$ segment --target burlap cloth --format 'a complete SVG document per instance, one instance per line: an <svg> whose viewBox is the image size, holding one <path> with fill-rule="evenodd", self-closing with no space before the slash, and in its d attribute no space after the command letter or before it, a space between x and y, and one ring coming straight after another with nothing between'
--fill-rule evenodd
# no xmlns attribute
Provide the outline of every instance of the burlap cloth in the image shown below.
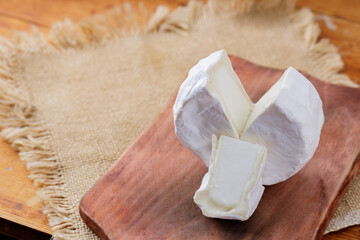
<svg viewBox="0 0 360 240"><path fill-rule="evenodd" d="M97 239L83 223L78 213L79 200L94 183L149 124L164 107L192 66L200 59L216 50L224 48L229 53L262 65L283 69L291 65L328 82L356 86L346 76L337 73L344 66L336 48L325 39L318 40L320 31L312 12L304 9L294 11L294 1L229 1L211 0L206 4L191 2L187 7L180 7L171 13L164 7L159 7L148 23L138 22L129 7L118 8L104 15L85 20L77 24L66 21L54 24L47 39L35 28L31 34L17 33L11 41L2 39L0 46L0 97L2 134L18 152L30 171L30 177L40 189L38 195L44 206L44 211L48 216L56 239ZM332 219L327 232L360 223L360 177L358 176Z"/></svg>

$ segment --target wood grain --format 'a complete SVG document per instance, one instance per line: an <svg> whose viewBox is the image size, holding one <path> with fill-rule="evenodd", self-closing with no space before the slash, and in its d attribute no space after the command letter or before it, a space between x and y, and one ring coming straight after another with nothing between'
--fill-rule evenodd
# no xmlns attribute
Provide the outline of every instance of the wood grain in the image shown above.
<svg viewBox="0 0 360 240"><path fill-rule="evenodd" d="M51 1L39 0L12 0L10 1L0 1L0 35L11 37L14 30L20 30L29 31L32 25L38 26L42 32L47 33L50 25L54 22L68 18L73 21L77 21L91 14L103 13L114 6L122 4L125 0L107 0L100 1L92 0L87 1L69 0L55 0ZM360 83L360 47L359 24L360 14L358 4L359 0L347 0L345 4L343 0L318 1L302 0L298 0L297 6L310 8L315 11L322 30L322 36L330 38L330 41L338 47L345 63L345 68L344 73L348 74L353 81ZM25 168L23 163L9 151L12 148L0 138L0 192L2 200L0 200L0 216L7 220L17 222L41 231L49 232L51 228L47 225L46 216L35 216L26 213L34 211L39 213L41 208L40 203L32 204L32 208L28 209L27 202L31 202L36 200L35 194L36 189L27 178L28 172ZM344 229L335 233L325 235L323 240L344 239L360 239L360 226L355 226ZM146 6L150 11L160 4L166 5L173 9L180 4L185 4L187 0L155 0L151 1L145 1ZM329 29L322 18L324 14L328 15L330 20L337 26L336 30ZM22 204L23 208L21 210L17 210L4 202L7 201L15 201ZM14 191L8 191L9 187L16 189L23 189L18 192L26 192L18 198L14 198ZM132 4L135 11L139 0L126 0ZM18 166L13 168L10 175L7 171L4 175L4 170L13 165ZM3 230L0 225L0 232Z"/></svg>
<svg viewBox="0 0 360 240"><path fill-rule="evenodd" d="M0 30L0 34L10 37L12 36L14 30L29 30L33 24L43 30L43 32L47 33L51 25L56 22L68 18L75 22L80 21L80 20L93 14L101 14L117 6L123 6L124 3L129 3L137 16L140 18L139 4L141 1L135 0L104 0L100 1L94 0L81 1L71 0L55 0L51 1L37 0L12 0L10 1L0 1L0 26L4 26ZM148 13L154 12L158 5L164 5L172 9L173 9L182 4L186 4L189 0L156 0L154 1L142 1L146 9L150 12ZM8 19L1 22L1 18Z"/></svg>
<svg viewBox="0 0 360 240"><path fill-rule="evenodd" d="M345 19L333 17L326 17L329 18L325 20L322 14L317 13L315 19L319 24L322 30L320 37L330 39L330 42L334 44L338 49L342 57L344 63L344 67L341 73L347 74L351 80L360 84L360 68L359 70L360 62L360 22L358 23L351 22ZM332 26L330 29L326 22L326 21L330 21ZM360 13L360 7L359 10Z"/></svg>
<svg viewBox="0 0 360 240"><path fill-rule="evenodd" d="M51 228L48 224L47 217L41 211L41 206L36 196L36 188L28 177L29 172L26 169L24 164L20 161L19 157L5 140L0 137L0 218L10 222L6 224L0 224L0 233L4 233L19 237L23 234L21 238L27 237L28 231L17 231L22 228L11 227L11 228L4 226L15 226L14 223L34 229L40 232L51 234L52 232ZM126 2L130 2L138 17L141 13L136 10L140 1L110 0L99 1L93 0L86 1L64 0L45 1L43 0L12 0L10 1L0 1L0 35L11 37L15 30L22 31L29 31L33 25L37 26L42 32L47 33L52 23L68 18L74 21L78 21L92 14L104 13L117 5L121 5ZM154 11L159 4L165 5L172 9L179 5L188 2L183 0L168 1L164 0L156 0L143 3L149 12ZM39 233L39 238L44 235Z"/></svg>
<svg viewBox="0 0 360 240"><path fill-rule="evenodd" d="M2 137L0 137L0 190L0 218L7 219L13 222L47 233L52 233L51 229L48 225L47 217L41 213L41 206L35 194L36 189L29 178L27 176L28 173L24 165L20 160L18 154L6 143Z"/></svg>
<svg viewBox="0 0 360 240"><path fill-rule="evenodd" d="M309 0L298 0L297 2L297 6L300 7L306 7L316 12L333 16L339 18L347 19L354 22L360 22L360 13L359 15L360 7L360 1L358 0L347 0L345 1L337 0L317 1Z"/></svg>
<svg viewBox="0 0 360 240"><path fill-rule="evenodd" d="M334 31L327 29L322 32L322 36L326 37L331 39L331 42L335 44L338 48L343 58L343 61L345 65L342 73L346 74L355 82L360 83L360 68L359 70L360 62L360 24L351 24L346 21L338 19L332 21L335 23L339 30ZM323 26L323 23L319 24Z"/></svg>
<svg viewBox="0 0 360 240"><path fill-rule="evenodd" d="M212 219L204 217L194 203L192 197L199 185L206 169L202 161L181 145L174 132L172 112L173 99L157 119L80 201L80 215L88 226L103 239L189 239L262 239L266 240L309 239L321 239L331 217L360 167L360 137L360 89L348 88L325 83L305 74L312 82L318 91L323 101L325 120L318 149L311 160L299 173L282 183L267 187L258 207L253 216L246 222ZM280 77L283 71L258 66L236 57L231 57L233 66L252 100L256 102Z"/></svg>

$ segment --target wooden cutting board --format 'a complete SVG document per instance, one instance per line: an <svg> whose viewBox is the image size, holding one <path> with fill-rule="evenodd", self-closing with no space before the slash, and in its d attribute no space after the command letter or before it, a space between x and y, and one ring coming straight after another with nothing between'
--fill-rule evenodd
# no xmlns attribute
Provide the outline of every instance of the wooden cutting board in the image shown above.
<svg viewBox="0 0 360 240"><path fill-rule="evenodd" d="M286 240L291 239L320 239L339 203L360 166L360 89L349 88L327 84L306 74L318 91L324 104L325 122L321 135L319 147L311 160L300 172L286 181L266 188L265 192L254 215L246 222L205 218L193 201L192 197L200 185L203 176L207 170L203 162L182 146L174 133L172 110L174 98L155 121L92 188L83 197L80 204L80 214L85 223L102 239L262 239ZM257 101L280 77L283 71L258 66L236 57L231 57L233 67L253 101Z"/></svg>

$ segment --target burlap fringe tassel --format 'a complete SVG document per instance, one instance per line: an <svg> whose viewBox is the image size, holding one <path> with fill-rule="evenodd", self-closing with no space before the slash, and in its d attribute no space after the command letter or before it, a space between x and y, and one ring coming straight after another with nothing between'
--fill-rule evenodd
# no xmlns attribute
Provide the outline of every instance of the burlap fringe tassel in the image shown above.
<svg viewBox="0 0 360 240"><path fill-rule="evenodd" d="M77 231L74 227L73 222L67 218L72 211L72 204L67 200L65 183L62 178L61 167L57 160L53 151L51 138L49 133L42 123L35 118L35 114L36 109L32 106L30 98L26 91L22 90L17 81L12 77L12 68L17 48L10 42L4 39L0 39L0 113L0 122L2 129L2 134L7 141L10 142L12 147L19 152L20 158L25 162L26 166L30 173L29 176L37 187L39 187L38 196L46 207L42 210L48 215L50 224L55 233L53 236L59 239L75 239L77 235Z"/></svg>
<svg viewBox="0 0 360 240"><path fill-rule="evenodd" d="M66 216L71 213L72 206L66 199L66 192L61 172L61 167L58 163L52 150L50 135L45 126L35 118L34 113L36 110L31 104L31 100L26 91L23 91L16 80L12 75L12 68L15 55L17 52L15 45L4 39L0 39L0 44L0 72L0 110L1 112L0 121L2 128L2 134L12 147L18 151L21 159L26 163L26 166L30 173L29 177L33 180L34 184L39 187L38 196L45 205L44 211L49 217L49 222L55 232L55 236L66 239L75 238L77 233L73 226L71 221L69 222Z"/></svg>
<svg viewBox="0 0 360 240"><path fill-rule="evenodd" d="M62 167L53 151L51 136L43 123L36 119L36 111L26 90L22 89L12 75L12 68L17 51L34 52L60 51L71 48L82 48L94 44L100 44L110 39L119 38L133 34L148 34L152 32L170 32L180 34L187 34L198 18L208 15L227 14L239 14L254 11L262 11L267 9L276 8L282 11L291 11L294 6L294 1L275 0L271 1L260 1L248 0L238 1L232 0L225 2L218 0L209 0L207 4L194 1L190 1L187 7L179 7L171 14L168 8L160 6L149 20L149 14L141 3L139 7L143 21L138 21L129 4L124 4L123 8L116 8L105 15L93 16L74 25L69 19L53 24L47 39L34 27L30 35L22 32L16 33L11 41L0 38L0 123L2 128L2 134L5 138L19 153L21 159L25 162L30 174L29 176L39 188L38 195L40 199L44 204L44 213L48 215L50 224L54 232L54 239L77 239L79 232L74 219L70 217L72 213L72 206L67 197L66 187L62 174ZM331 82L352 86L357 86L345 76L337 73L343 66L340 56L337 52L335 47L326 40L318 41L320 31L318 25L314 22L313 15L309 14L300 26L304 32L304 39L312 53L323 64L326 58L326 65L318 69L318 76Z"/></svg>

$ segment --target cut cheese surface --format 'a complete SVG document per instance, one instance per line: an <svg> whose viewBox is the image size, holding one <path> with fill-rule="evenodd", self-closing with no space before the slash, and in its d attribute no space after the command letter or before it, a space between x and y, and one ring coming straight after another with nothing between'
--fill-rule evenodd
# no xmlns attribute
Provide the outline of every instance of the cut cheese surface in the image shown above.
<svg viewBox="0 0 360 240"><path fill-rule="evenodd" d="M269 105L275 101L279 95L284 79L284 74L264 95L255 105L255 106L251 114L247 120L246 125L244 131L249 128L253 121L263 113L268 106Z"/></svg>
<svg viewBox="0 0 360 240"><path fill-rule="evenodd" d="M207 174L205 175L200 188L196 193L194 197L194 201L201 209L204 215L210 217L229 219L246 220L252 215L258 204L264 190L262 184L261 177L266 157L266 148L259 145L224 136L221 136L218 142L215 136L213 142L213 148L209 170Z"/></svg>
<svg viewBox="0 0 360 240"><path fill-rule="evenodd" d="M211 151L211 137L214 133L218 138L221 135L237 138L244 128L247 120L254 106L244 89L240 81L232 68L231 63L225 51L220 50L201 60L190 70L187 78L181 86L173 108L175 131L179 139L183 145L191 150L209 166Z"/></svg>
<svg viewBox="0 0 360 240"><path fill-rule="evenodd" d="M228 118L230 122L232 122L239 136L243 131L248 118L254 106L247 94L240 81L234 72L227 56L221 58L215 66L209 70L209 80L207 81L206 88L214 97L219 98L223 105L225 113ZM224 56L227 54L223 52Z"/></svg>
<svg viewBox="0 0 360 240"><path fill-rule="evenodd" d="M271 185L285 180L297 173L312 157L318 145L321 131L324 121L324 116L322 106L322 102L315 88L305 77L292 67L290 67L285 72L281 78L256 104L252 114L249 119L244 132L241 136L242 140L248 141L266 146L267 150L267 159L263 175L263 185Z"/></svg>
<svg viewBox="0 0 360 240"><path fill-rule="evenodd" d="M282 76L256 104L252 103L232 68L230 61L224 50L220 50L199 61L190 71L187 78L181 86L173 108L175 131L182 144L203 160L205 164L209 166L211 151L211 137L214 133L218 138L222 135L262 145L267 148L267 159L263 175L263 185L271 185L283 181L294 175L310 160L318 146L321 131L324 121L322 102L314 86L303 75L290 66Z"/></svg>

